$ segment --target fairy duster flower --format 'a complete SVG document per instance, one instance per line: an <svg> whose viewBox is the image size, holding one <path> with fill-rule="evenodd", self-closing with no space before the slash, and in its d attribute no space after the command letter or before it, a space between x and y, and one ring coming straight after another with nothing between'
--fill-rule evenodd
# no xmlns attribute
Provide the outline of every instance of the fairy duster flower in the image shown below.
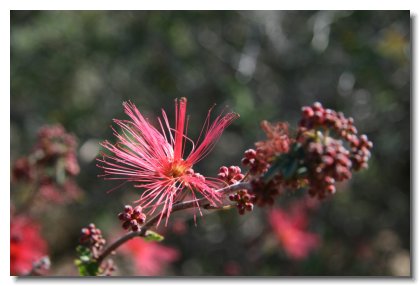
<svg viewBox="0 0 420 286"><path fill-rule="evenodd" d="M310 253L318 248L320 244L320 239L318 235L309 231L308 229L309 219L309 209L317 207L309 199L304 201L298 201L293 203L288 210L276 208L271 209L269 213L268 219L275 235L283 247L285 252L288 257L294 260L302 260L308 257Z"/></svg>
<svg viewBox="0 0 420 286"><path fill-rule="evenodd" d="M156 242L149 242L139 238L128 240L121 248L121 252L127 256L127 258L132 260L134 272L139 275L146 276L159 276L165 274L165 269L180 258L180 252L174 248L162 245Z"/></svg>
<svg viewBox="0 0 420 286"><path fill-rule="evenodd" d="M231 112L220 115L210 124L210 109L199 137L196 143L187 136L188 120L186 114L187 98L175 99L175 126L171 128L166 112L162 108L162 118L158 118L159 128L154 127L140 112L133 103L126 101L123 105L126 113L132 120L113 120L121 129L121 133L113 129L117 142L113 144L105 140L102 145L108 152L103 153L98 165L105 172L101 175L108 179L128 181L134 183L134 187L143 189L141 196L136 202L147 210L148 214L152 214L157 210L162 211L157 225L166 215L166 224L174 203L181 201L189 194L193 199L197 199L197 194L207 199L210 203L215 204L220 201L219 194L214 190L221 186L220 180L203 176L192 169L194 165L206 156L212 149L226 127L232 123L239 115ZM187 143L192 144L188 156L185 151Z"/></svg>

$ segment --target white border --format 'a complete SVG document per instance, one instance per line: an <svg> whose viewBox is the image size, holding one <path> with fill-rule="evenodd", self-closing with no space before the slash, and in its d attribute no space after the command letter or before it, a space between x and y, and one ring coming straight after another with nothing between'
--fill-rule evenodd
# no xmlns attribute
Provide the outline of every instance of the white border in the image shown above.
<svg viewBox="0 0 420 286"><path fill-rule="evenodd" d="M409 10L413 8L413 1L407 0L392 1L388 0L374 1L361 0L343 1L320 0L314 1L307 0L303 1L282 1L264 0L252 1L236 0L222 1L218 0L208 1L185 0L169 1L151 1L131 0L123 2L119 1L92 0L88 1L79 0L69 1L62 1L58 0L54 1L42 0L35 1L31 0L26 0L22 1L9 1L8 9L39 10L135 10L368 10L372 9L381 10Z"/></svg>
<svg viewBox="0 0 420 286"><path fill-rule="evenodd" d="M2 161L0 172L0 179L2 183L1 194L1 226L4 231L0 234L1 257L0 261L1 281L8 285L16 283L23 285L32 284L49 285L74 284L81 285L102 283L109 284L119 284L123 282L128 284L155 285L169 284L174 285L195 285L196 283L212 285L216 284L230 284L235 285L260 283L278 285L302 284L308 282L319 284L337 284L337 279L258 279L254 278L240 279L215 279L201 280L176 278L172 279L111 279L69 279L65 280L51 279L19 279L17 282L15 278L9 276L9 259L10 179L10 10L138 10L269 10L320 10L324 9L333 10L367 10L371 9L386 10L411 10L411 15L415 15L413 41L415 49L413 59L414 68L419 66L419 61L416 55L418 41L414 39L419 39L418 18L418 11L417 6L420 1L395 0L391 1L372 1L362 0L342 1L312 0L302 1L280 1L262 0L245 2L237 0L220 1L216 0L206 2L188 0L169 1L165 2L161 1L128 0L126 1L84 0L65 1L28 0L24 1L0 1L0 30L2 42L0 46L2 60L0 68L2 83L0 87L1 92L0 117L7 130L2 132L3 136L1 141L3 153L7 156ZM418 164L419 160L419 153L413 151L413 181L412 192L414 201L412 205L413 213L412 234L413 275L418 274L418 265L415 258L419 256L418 247L414 244L417 237L419 208L418 182L419 172ZM413 89L413 132L412 149L418 144L419 117L414 111L419 109L420 100L416 100L418 75L413 67L412 85ZM338 283L348 285L358 284L381 285L391 283L403 284L409 281L405 280L387 279L341 279Z"/></svg>

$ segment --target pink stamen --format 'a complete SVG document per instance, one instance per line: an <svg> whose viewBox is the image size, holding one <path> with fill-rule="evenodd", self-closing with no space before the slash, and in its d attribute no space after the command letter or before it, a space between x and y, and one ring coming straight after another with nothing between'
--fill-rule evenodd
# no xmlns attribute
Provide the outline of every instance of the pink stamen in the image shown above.
<svg viewBox="0 0 420 286"><path fill-rule="evenodd" d="M113 129L114 135L117 139L116 145L105 140L101 145L110 152L102 153L102 158L97 159L99 167L104 171L100 176L110 180L124 180L124 182L134 182L133 186L144 190L137 202L151 214L159 210L161 215L158 224L166 216L165 225L167 225L168 219L172 211L173 204L181 198L185 198L186 192L190 192L194 200L198 199L197 193L209 200L212 205L220 202L220 196L215 190L223 186L223 181L216 178L196 177L191 168L210 152L226 127L232 123L234 119L238 118L238 114L232 113L218 116L214 122L210 123L210 110L205 121L202 131L196 144L187 135L188 122L186 116L187 98L183 98L175 101L175 128L171 128L166 113L162 109L162 119L158 118L160 130L152 126L142 115L133 103L129 102L124 103L125 112L131 120L113 120L121 129L120 133ZM188 141L192 144L192 150L184 159L185 146ZM200 214L201 214L200 206L196 204Z"/></svg>

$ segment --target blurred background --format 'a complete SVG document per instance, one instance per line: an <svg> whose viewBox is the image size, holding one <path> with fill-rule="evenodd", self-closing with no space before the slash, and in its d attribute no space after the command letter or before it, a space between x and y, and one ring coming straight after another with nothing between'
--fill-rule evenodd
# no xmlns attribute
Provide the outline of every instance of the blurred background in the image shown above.
<svg viewBox="0 0 420 286"><path fill-rule="evenodd" d="M359 132L367 134L374 146L369 169L355 174L349 183L340 185L335 196L322 202L306 217L308 224L305 231L318 239L310 251L299 256L287 251L287 243L279 238L271 228L266 210L256 209L253 213L239 216L235 210L212 213L199 220L195 227L191 214L182 213L172 216L172 227L158 229L167 235L162 245L177 251L161 274L170 275L273 275L284 276L307 275L390 275L403 276L410 275L410 129L410 11L291 11L199 12L11 11L11 165L19 157L29 153L36 140L36 132L42 125L59 123L78 138L78 158L81 169L76 181L84 193L81 198L65 206L45 205L42 213L33 210L31 216L41 224L52 263L50 275L78 275L73 263L81 227L93 222L101 229L108 241L113 240L121 233L117 213L138 197L139 191L127 185L113 192L106 192L117 185L96 177L100 172L95 163L100 141L107 139L114 141L110 127L113 118L125 119L121 102L131 100L152 121L163 107L173 119L175 98L187 97L189 101L190 137L197 138L209 107L216 103L215 114L226 108L242 115L225 132L209 157L194 168L206 176L216 176L220 165L239 165L243 152L265 137L259 126L261 120L288 121L292 127L296 126L302 106L319 101L326 107L342 111L355 119ZM117 275L139 275L131 256L116 255ZM300 194L294 192L277 204L284 210ZM12 184L12 201L19 188Z"/></svg>

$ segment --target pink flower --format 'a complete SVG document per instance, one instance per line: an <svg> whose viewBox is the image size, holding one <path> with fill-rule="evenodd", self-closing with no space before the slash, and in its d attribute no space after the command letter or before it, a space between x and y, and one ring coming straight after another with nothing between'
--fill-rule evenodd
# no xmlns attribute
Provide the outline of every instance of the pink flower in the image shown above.
<svg viewBox="0 0 420 286"><path fill-rule="evenodd" d="M40 185L39 189L39 193L43 199L49 202L57 204L63 204L79 199L83 194L83 193L77 184L73 179L69 178L61 185L57 184L50 180L44 180Z"/></svg>
<svg viewBox="0 0 420 286"><path fill-rule="evenodd" d="M39 128L37 142L28 156L20 158L16 161L13 167L13 180L17 182L21 181L36 186L39 190L40 199L41 198L48 202L59 204L68 203L79 198L83 195L82 191L78 186L74 178L81 171L77 159L77 140L75 136L69 133L60 125L47 125Z"/></svg>
<svg viewBox="0 0 420 286"><path fill-rule="evenodd" d="M141 238L136 237L130 240L124 244L121 248L121 252L125 254L132 259L137 273L140 275L149 276L158 276L163 274L165 269L167 265L179 259L180 255L176 249L161 245L155 242L148 242Z"/></svg>
<svg viewBox="0 0 420 286"><path fill-rule="evenodd" d="M307 257L311 251L315 250L320 244L319 236L306 230L308 223L307 210L307 206L305 206L304 202L295 202L287 212L280 209L272 209L269 214L269 221L277 238L282 245L287 255L292 259L301 260Z"/></svg>
<svg viewBox="0 0 420 286"><path fill-rule="evenodd" d="M47 245L42 236L41 238L39 225L32 221L30 218L22 216L17 216L12 218L11 222L10 237L10 271L11 275L23 275L29 273L33 267L33 263L36 262L46 255L47 251Z"/></svg>
<svg viewBox="0 0 420 286"><path fill-rule="evenodd" d="M239 276L241 273L241 266L235 261L229 261L225 263L223 267L224 273L225 275L230 276Z"/></svg>
<svg viewBox="0 0 420 286"><path fill-rule="evenodd" d="M124 102L125 112L131 120L115 120L113 121L123 129L120 133L114 130L114 134L118 140L115 145L105 140L101 145L110 152L103 154L103 158L97 160L103 164L97 165L104 170L103 176L109 179L129 181L135 183L134 186L145 189L137 202L144 208L148 208L148 214L152 214L159 208L162 212L157 225L166 214L166 224L174 203L184 198L189 193L193 199L197 199L197 193L206 198L214 204L220 201L219 195L214 189L220 187L220 180L213 178L206 178L192 169L193 165L206 156L212 149L226 127L232 123L234 119L238 118L238 114L232 113L218 116L212 124L210 124L210 108L202 131L198 140L194 143L186 134L188 123L186 116L187 98L182 98L175 101L175 127L171 129L166 113L162 110L162 119L158 118L160 130L151 125L131 102ZM191 145L189 155L185 154L187 142Z"/></svg>

